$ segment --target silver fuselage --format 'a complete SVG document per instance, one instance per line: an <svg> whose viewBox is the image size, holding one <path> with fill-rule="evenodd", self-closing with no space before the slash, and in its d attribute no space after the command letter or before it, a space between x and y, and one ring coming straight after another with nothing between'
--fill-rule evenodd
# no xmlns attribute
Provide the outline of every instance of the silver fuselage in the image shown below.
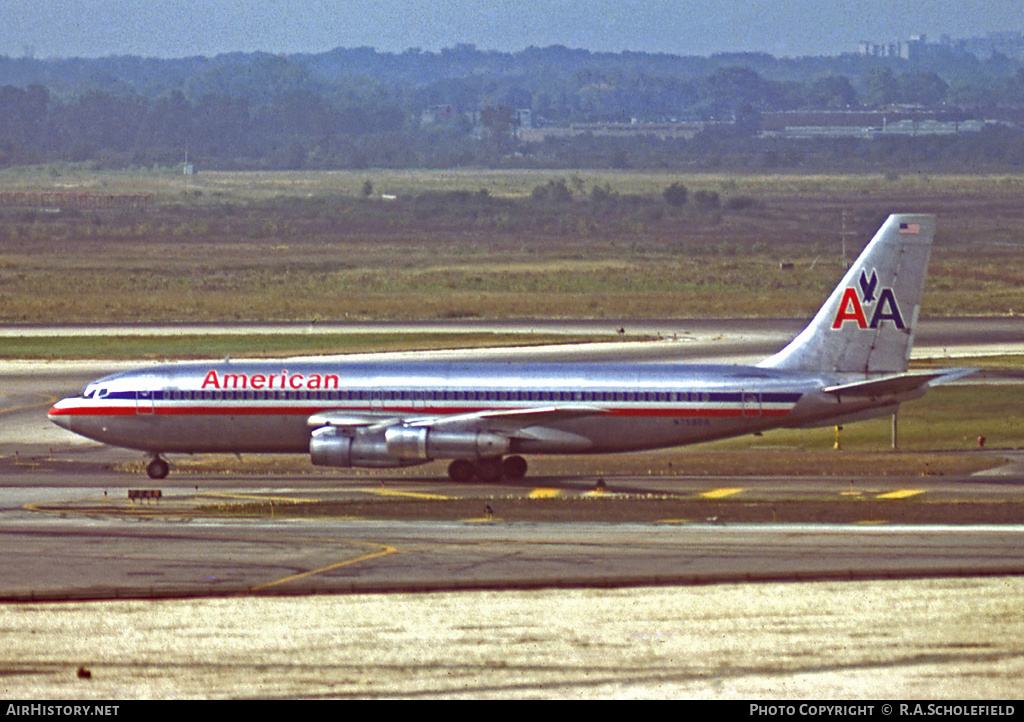
<svg viewBox="0 0 1024 722"><path fill-rule="evenodd" d="M446 418L455 429L463 416L468 429L496 423L480 419L489 412L537 411L539 420L535 434L518 416L510 453L607 453L676 446L756 432L782 426L816 426L887 413L902 399L894 396L846 401L820 392L846 377L757 367L648 363L530 363L340 362L320 361L185 363L116 374L90 384L81 396L65 399L52 407L50 419L73 432L108 444L151 452L308 453L313 419L326 415L388 425L393 420L414 426L417 419Z"/></svg>

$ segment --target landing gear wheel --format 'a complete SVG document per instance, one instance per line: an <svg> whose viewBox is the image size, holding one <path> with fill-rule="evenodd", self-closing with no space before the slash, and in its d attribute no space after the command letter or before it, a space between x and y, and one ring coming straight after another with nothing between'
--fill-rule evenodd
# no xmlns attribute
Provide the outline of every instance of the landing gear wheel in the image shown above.
<svg viewBox="0 0 1024 722"><path fill-rule="evenodd" d="M159 456L150 461L146 468L147 473L150 478L156 480L163 479L167 477L169 473L169 464Z"/></svg>
<svg viewBox="0 0 1024 722"><path fill-rule="evenodd" d="M523 457L516 455L505 458L501 463L501 467L504 478L514 480L518 480L525 477L527 470L527 463Z"/></svg>
<svg viewBox="0 0 1024 722"><path fill-rule="evenodd" d="M460 459L453 460L448 468L448 475L451 480L458 483L464 483L469 481L473 478L475 471L474 464L468 460Z"/></svg>

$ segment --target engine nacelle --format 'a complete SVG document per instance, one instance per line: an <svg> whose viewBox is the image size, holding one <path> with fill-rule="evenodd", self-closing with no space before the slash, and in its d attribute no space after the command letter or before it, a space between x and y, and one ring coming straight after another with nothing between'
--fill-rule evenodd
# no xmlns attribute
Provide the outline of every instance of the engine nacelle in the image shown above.
<svg viewBox="0 0 1024 722"><path fill-rule="evenodd" d="M386 468L416 465L425 461L400 458L389 452L387 443L382 433L369 433L363 429L357 429L354 436L344 434L334 427L324 427L314 431L310 440L310 453L312 464L320 466L378 468Z"/></svg>
<svg viewBox="0 0 1024 722"><path fill-rule="evenodd" d="M424 461L441 458L460 459L469 459L499 457L508 453L510 448L510 442L507 437L487 432L463 431L447 431L421 427L394 426L387 429L384 436L389 453L399 459Z"/></svg>

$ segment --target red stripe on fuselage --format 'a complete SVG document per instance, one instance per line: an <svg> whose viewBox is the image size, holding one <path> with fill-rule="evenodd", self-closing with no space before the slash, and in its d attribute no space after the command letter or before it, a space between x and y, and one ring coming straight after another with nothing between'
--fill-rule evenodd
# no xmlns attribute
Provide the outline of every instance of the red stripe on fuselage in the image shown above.
<svg viewBox="0 0 1024 722"><path fill-rule="evenodd" d="M245 415L282 416L311 415L327 411L339 411L376 416L383 414L412 417L456 415L491 412L528 412L538 407L504 408L500 407L384 408L323 406L167 406L160 405L152 407L120 406L85 406L50 409L49 416L241 416ZM604 408L604 415L626 417L698 417L721 418L745 416L762 416L781 417L788 414L792 407L780 408L752 407L666 408L633 407L629 408Z"/></svg>

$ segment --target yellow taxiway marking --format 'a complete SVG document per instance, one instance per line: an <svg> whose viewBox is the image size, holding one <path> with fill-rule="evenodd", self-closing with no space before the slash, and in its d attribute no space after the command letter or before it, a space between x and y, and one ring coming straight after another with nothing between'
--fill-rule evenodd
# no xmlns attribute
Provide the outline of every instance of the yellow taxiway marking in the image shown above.
<svg viewBox="0 0 1024 722"><path fill-rule="evenodd" d="M742 488L721 488L702 493L698 496L705 499L719 499L739 494L745 490Z"/></svg>
<svg viewBox="0 0 1024 722"><path fill-rule="evenodd" d="M253 587L254 592L323 573L346 566L397 553L397 549L389 546L382 546L380 550L375 552L371 552L358 557L333 564L320 568L293 575L277 580Z"/></svg>
<svg viewBox="0 0 1024 722"><path fill-rule="evenodd" d="M925 493L924 490L904 489L878 495L876 499L901 499L910 497Z"/></svg>
<svg viewBox="0 0 1024 722"><path fill-rule="evenodd" d="M535 499L539 499L554 498L562 495L562 491L554 488L534 488L529 493L528 498Z"/></svg>
<svg viewBox="0 0 1024 722"><path fill-rule="evenodd" d="M44 398L44 401L31 404L26 404L4 408L0 409L0 415L12 414L22 411L51 406L57 402L58 398L55 396L44 394L34 394Z"/></svg>

